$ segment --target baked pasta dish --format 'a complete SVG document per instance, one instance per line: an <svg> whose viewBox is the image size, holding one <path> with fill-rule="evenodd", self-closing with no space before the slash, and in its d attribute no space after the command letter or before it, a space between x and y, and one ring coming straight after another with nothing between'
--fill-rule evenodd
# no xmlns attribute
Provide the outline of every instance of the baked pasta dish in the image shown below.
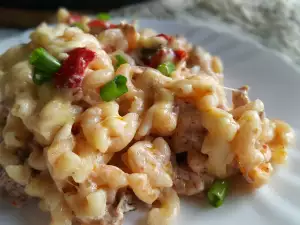
<svg viewBox="0 0 300 225"><path fill-rule="evenodd" d="M263 101L249 99L247 85L237 89L224 88L222 61L201 48L188 43L184 37L159 34L149 29L137 30L135 23L122 22L118 24L110 23L108 14L99 14L96 19L73 14L61 8L58 13L58 24L51 26L43 23L31 33L31 42L8 49L0 58L1 142L0 149L1 189L21 202L29 198L39 199L39 208L51 214L51 225L119 225L123 223L125 213L136 208L138 202L148 206L147 225L170 225L180 210L179 196L205 195L210 204L215 207L221 206L230 187L229 177L241 175L252 187L257 188L267 183L272 175L274 165L285 163L288 145L293 142L294 133L290 126L283 121L266 118ZM225 94L232 91L232 103L228 102Z"/></svg>

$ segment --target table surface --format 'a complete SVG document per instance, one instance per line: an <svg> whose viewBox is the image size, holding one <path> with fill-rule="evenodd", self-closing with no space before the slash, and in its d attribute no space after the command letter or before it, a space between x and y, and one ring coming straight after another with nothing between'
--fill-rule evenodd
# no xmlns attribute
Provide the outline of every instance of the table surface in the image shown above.
<svg viewBox="0 0 300 225"><path fill-rule="evenodd" d="M300 5L300 1L292 0L288 1L284 0L254 0L250 1L246 0L158 0L152 2L137 4L115 10L110 13L114 16L141 18L174 19L182 22L186 22L196 24L200 21L209 21L210 24L215 24L220 27L227 29L231 29L259 42L262 44L283 54L297 64L300 65L300 14L296 12ZM0 30L0 41L7 38L17 35L24 30L20 29L14 29L4 28Z"/></svg>

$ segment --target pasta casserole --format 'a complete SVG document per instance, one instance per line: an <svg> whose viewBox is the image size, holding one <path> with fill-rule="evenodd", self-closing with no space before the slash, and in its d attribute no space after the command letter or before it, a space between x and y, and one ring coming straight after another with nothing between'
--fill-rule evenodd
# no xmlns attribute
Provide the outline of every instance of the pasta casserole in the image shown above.
<svg viewBox="0 0 300 225"><path fill-rule="evenodd" d="M294 133L291 127L283 121L266 118L263 101L251 100L248 95L249 87L245 86L235 90L223 86L223 62L200 47L191 45L184 37L157 33L150 29L137 30L135 23L122 22L118 24L110 23L108 14L99 14L96 19L71 13L62 8L58 12L58 24L51 26L43 23L32 32L30 42L8 49L0 58L0 116L2 137L0 147L1 180L0 185L8 194L22 201L28 198L37 198L41 209L51 214L51 225L119 225L123 223L125 213L134 209L137 201L149 206L147 225L170 225L180 210L179 196L205 195L213 207L220 207L230 187L229 178L240 174L252 187L257 188L267 183L273 172L273 165L285 163L288 145L294 141ZM226 91L232 91L232 103L227 102Z"/></svg>

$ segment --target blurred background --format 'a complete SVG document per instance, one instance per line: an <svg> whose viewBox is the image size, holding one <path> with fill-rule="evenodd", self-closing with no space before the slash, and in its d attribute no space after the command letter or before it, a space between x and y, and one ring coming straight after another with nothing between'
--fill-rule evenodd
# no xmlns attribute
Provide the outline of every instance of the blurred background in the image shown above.
<svg viewBox="0 0 300 225"><path fill-rule="evenodd" d="M198 24L204 22L211 26L217 25L222 28L228 29L232 33L241 33L255 40L268 47L283 53L288 57L300 65L300 16L299 12L300 6L300 0L104 0L85 0L81 1L77 0L0 0L0 41L8 37L16 36L26 29L34 27L43 21L53 22L55 17L55 13L59 6L65 7L72 11L92 14L93 13L109 11L113 17L121 17L148 18L176 20L182 23Z"/></svg>
<svg viewBox="0 0 300 225"><path fill-rule="evenodd" d="M44 0L8 0L4 1L0 1L0 26L5 27L25 28L35 26L42 21L51 21L58 7L62 6L67 8L70 10L88 13L104 12L120 8L126 6L138 3L146 2L146 0L109 0L105 1L99 0L86 0L82 1L76 0L52 0L48 1Z"/></svg>

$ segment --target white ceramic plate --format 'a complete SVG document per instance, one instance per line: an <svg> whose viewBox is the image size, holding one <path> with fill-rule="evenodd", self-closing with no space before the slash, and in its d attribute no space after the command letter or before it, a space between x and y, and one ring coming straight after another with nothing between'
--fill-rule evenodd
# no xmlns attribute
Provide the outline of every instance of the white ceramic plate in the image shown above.
<svg viewBox="0 0 300 225"><path fill-rule="evenodd" d="M255 98L260 98L265 104L266 111L268 116L282 119L290 123L298 133L300 126L300 104L298 100L300 96L300 72L282 57L242 37L234 36L225 30L221 31L202 23L197 27L184 24L180 24L170 21L140 20L140 27L148 27L153 28L160 32L172 34L181 34L187 37L191 42L202 46L214 54L221 56L225 66L225 85L229 87L239 87L244 84L249 84L251 88L250 97ZM198 224L213 225L234 225L238 224L249 225L300 225L300 153L295 149L290 149L288 164L281 167L273 177L269 185L265 186L254 193L228 197L222 208L214 209L194 198L186 199L181 201L181 213L175 224L194 225ZM48 216L40 212L36 206L31 205L20 210L3 201L0 204L0 225L47 225L49 221ZM8 48L19 43L28 42L29 31L19 36L5 40L0 43L0 53L4 52ZM142 224L144 214L136 211L126 215L126 225L133 224Z"/></svg>

